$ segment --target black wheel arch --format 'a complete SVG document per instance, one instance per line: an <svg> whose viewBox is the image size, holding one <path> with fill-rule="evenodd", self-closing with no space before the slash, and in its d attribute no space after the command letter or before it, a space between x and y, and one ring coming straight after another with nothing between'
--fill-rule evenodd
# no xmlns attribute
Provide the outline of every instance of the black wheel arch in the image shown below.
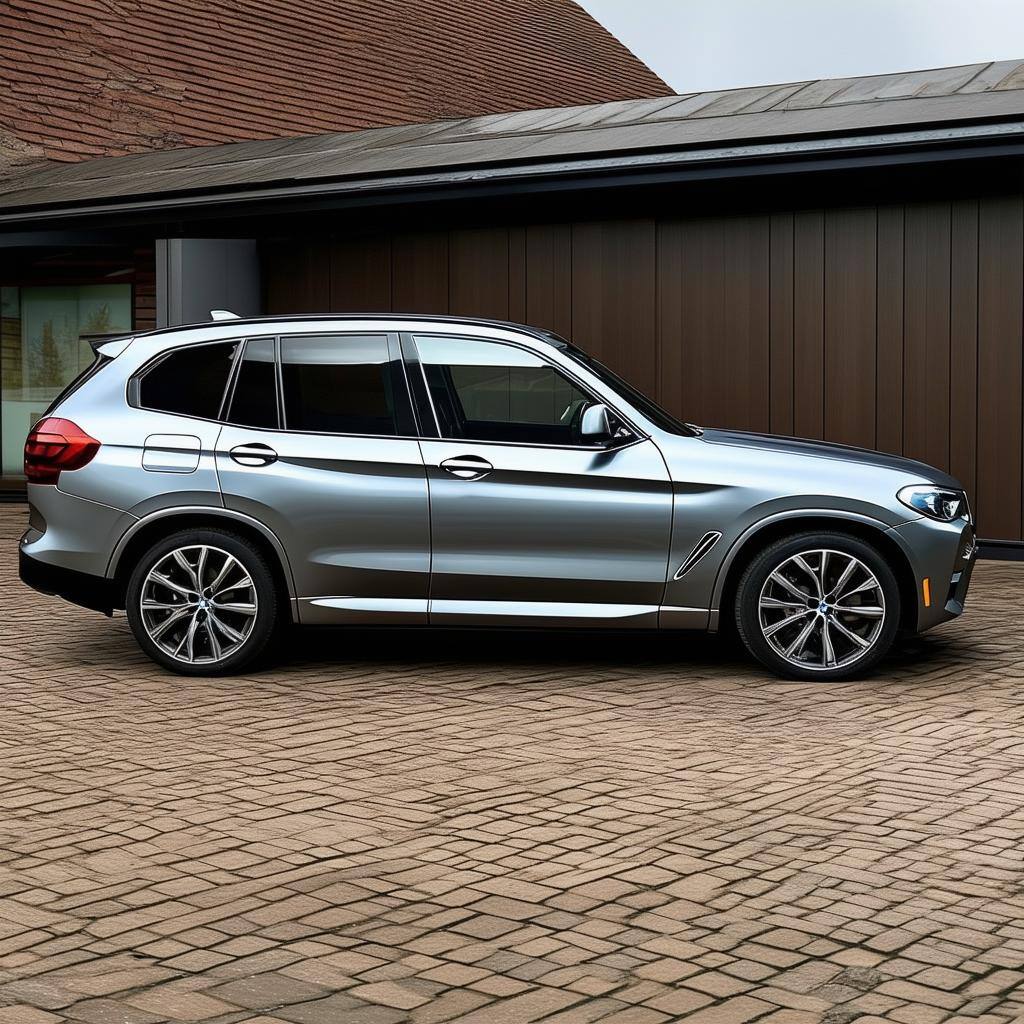
<svg viewBox="0 0 1024 1024"><path fill-rule="evenodd" d="M116 607L124 609L128 583L135 565L144 552L164 538L185 529L215 529L234 534L250 542L263 556L272 574L278 599L278 607L288 620L293 618L293 588L290 571L283 548L253 521L215 508L185 510L155 515L139 524L115 555L112 591Z"/></svg>
<svg viewBox="0 0 1024 1024"><path fill-rule="evenodd" d="M892 570L899 588L901 613L900 629L916 630L918 608L916 579L910 561L898 542L889 535L883 525L873 526L870 522L840 515L798 514L772 519L751 530L737 541L734 549L728 553L716 585L719 632L734 632L733 616L738 585L746 569L757 555L772 543L791 535L811 531L823 531L845 533L872 545L883 555Z"/></svg>

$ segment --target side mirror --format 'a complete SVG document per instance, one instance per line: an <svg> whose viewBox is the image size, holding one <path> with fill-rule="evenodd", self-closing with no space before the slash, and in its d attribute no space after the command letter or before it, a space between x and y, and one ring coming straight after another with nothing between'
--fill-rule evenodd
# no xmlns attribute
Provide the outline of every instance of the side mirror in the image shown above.
<svg viewBox="0 0 1024 1024"><path fill-rule="evenodd" d="M581 436L595 441L604 440L609 440L613 435L608 407L603 404L594 404L585 409L581 418L580 429Z"/></svg>

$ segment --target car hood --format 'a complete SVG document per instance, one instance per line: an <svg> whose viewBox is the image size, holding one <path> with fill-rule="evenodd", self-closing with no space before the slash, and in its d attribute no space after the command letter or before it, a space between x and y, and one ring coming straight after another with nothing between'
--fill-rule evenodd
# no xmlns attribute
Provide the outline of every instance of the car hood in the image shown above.
<svg viewBox="0 0 1024 1024"><path fill-rule="evenodd" d="M913 482L928 483L959 489L963 486L952 476L936 468L918 461L867 449L815 440L732 430L705 428L701 439L708 443L767 450L792 455L799 455L891 470L907 475Z"/></svg>

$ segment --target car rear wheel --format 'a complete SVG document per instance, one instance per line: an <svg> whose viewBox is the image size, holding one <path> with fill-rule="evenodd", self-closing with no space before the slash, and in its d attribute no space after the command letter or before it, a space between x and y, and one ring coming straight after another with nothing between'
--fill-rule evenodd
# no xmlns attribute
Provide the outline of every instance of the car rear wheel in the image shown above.
<svg viewBox="0 0 1024 1024"><path fill-rule="evenodd" d="M272 574L261 552L245 539L220 529L184 530L152 546L141 558L130 578L125 602L129 624L141 648L158 664L184 675L215 675L236 672L250 665L264 653L274 633L278 615L276 590Z"/></svg>
<svg viewBox="0 0 1024 1024"><path fill-rule="evenodd" d="M736 617L738 631L748 651L777 674L795 679L843 679L866 673L889 651L900 621L900 595L895 576L878 549L856 537L838 532L815 532L795 535L775 542L755 557L742 576L737 590Z"/></svg>

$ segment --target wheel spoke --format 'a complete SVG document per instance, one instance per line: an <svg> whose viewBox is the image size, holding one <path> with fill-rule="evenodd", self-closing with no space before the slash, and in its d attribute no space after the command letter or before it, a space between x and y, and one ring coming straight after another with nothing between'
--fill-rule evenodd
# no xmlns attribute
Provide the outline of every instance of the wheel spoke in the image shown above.
<svg viewBox="0 0 1024 1024"><path fill-rule="evenodd" d="M154 571L150 573L150 579L164 587L182 595L188 597L190 597L196 592L178 584L165 575L158 572Z"/></svg>
<svg viewBox="0 0 1024 1024"><path fill-rule="evenodd" d="M201 585L197 577L195 569L188 560L182 549L178 549L173 552L173 558L181 568L187 575L193 586L194 591L201 591Z"/></svg>
<svg viewBox="0 0 1024 1024"><path fill-rule="evenodd" d="M209 619L224 635L237 644L244 640L244 635L239 631L228 625L215 615L210 614Z"/></svg>
<svg viewBox="0 0 1024 1024"><path fill-rule="evenodd" d="M172 626L180 621L194 612L194 608L190 606L178 606L176 610L162 620L150 630L150 636L154 641L158 641Z"/></svg>
<svg viewBox="0 0 1024 1024"><path fill-rule="evenodd" d="M799 657L815 627L816 619L812 618L785 651L785 657L794 659Z"/></svg>
<svg viewBox="0 0 1024 1024"><path fill-rule="evenodd" d="M225 589L232 589L223 586L232 569L239 564L234 557L228 554L218 574L210 586L211 592L215 595Z"/></svg>
<svg viewBox="0 0 1024 1024"><path fill-rule="evenodd" d="M822 616L821 620L822 638L822 662L824 667L833 667L836 663L836 657L830 634L830 622L828 616Z"/></svg>
<svg viewBox="0 0 1024 1024"><path fill-rule="evenodd" d="M870 642L865 639L854 632L850 630L837 619L833 619L833 624L839 632L857 645L860 649L865 649L870 646Z"/></svg>
<svg viewBox="0 0 1024 1024"><path fill-rule="evenodd" d="M779 621L763 629L763 635L768 638L773 636L782 629L806 617L809 611L805 609L799 613L786 617Z"/></svg>
<svg viewBox="0 0 1024 1024"><path fill-rule="evenodd" d="M787 600L771 597L761 597L760 602L760 608L783 609L790 609L797 608L802 609L806 608L806 600Z"/></svg>
<svg viewBox="0 0 1024 1024"><path fill-rule="evenodd" d="M776 569L770 576L770 579L781 586L802 602L806 602L810 595L802 591L794 584L787 579Z"/></svg>
<svg viewBox="0 0 1024 1024"><path fill-rule="evenodd" d="M215 632L211 627L211 619L208 617L203 623L214 660L220 660L222 656L222 648L220 643L215 634Z"/></svg>
<svg viewBox="0 0 1024 1024"><path fill-rule="evenodd" d="M209 550L206 546L201 547L196 569L197 585L200 592L202 592L206 566Z"/></svg>
<svg viewBox="0 0 1024 1024"><path fill-rule="evenodd" d="M849 561L831 591L830 596L842 593L843 589L856 569L858 564L857 560L847 555Z"/></svg>
<svg viewBox="0 0 1024 1024"><path fill-rule="evenodd" d="M862 606L848 606L834 605L834 610L841 613L861 616L867 618L880 618L884 616L884 609L879 606L864 605Z"/></svg>
<svg viewBox="0 0 1024 1024"><path fill-rule="evenodd" d="M822 585L817 572L809 565L802 555L794 555L792 561L813 580L819 599L823 597L823 592Z"/></svg>
<svg viewBox="0 0 1024 1024"><path fill-rule="evenodd" d="M870 590L877 589L879 585L874 576L869 574L869 578L854 588L837 596L837 601L845 600L856 594Z"/></svg>
<svg viewBox="0 0 1024 1024"><path fill-rule="evenodd" d="M213 608L217 611L229 611L248 616L255 616L257 609L255 604L242 602L222 602L212 601Z"/></svg>

